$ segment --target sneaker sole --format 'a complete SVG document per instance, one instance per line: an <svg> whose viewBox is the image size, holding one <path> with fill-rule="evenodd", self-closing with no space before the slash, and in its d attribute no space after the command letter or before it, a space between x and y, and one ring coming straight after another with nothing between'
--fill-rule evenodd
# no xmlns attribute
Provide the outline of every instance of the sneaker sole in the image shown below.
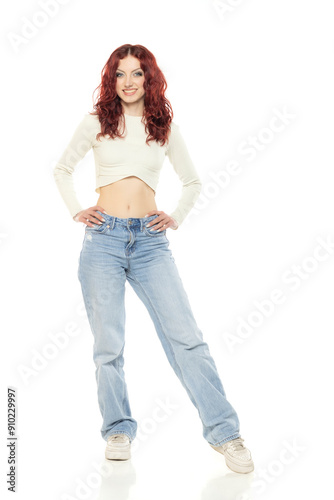
<svg viewBox="0 0 334 500"><path fill-rule="evenodd" d="M107 446L106 450L105 451L105 458L111 460L127 460L131 458L131 454L130 447L126 448L122 450L118 449L112 449L112 447Z"/></svg>
<svg viewBox="0 0 334 500"><path fill-rule="evenodd" d="M254 465L253 463L248 465L240 466L240 465L230 461L230 459L229 461L225 455L225 461L228 468L234 472L241 473L249 473L253 471L254 471Z"/></svg>

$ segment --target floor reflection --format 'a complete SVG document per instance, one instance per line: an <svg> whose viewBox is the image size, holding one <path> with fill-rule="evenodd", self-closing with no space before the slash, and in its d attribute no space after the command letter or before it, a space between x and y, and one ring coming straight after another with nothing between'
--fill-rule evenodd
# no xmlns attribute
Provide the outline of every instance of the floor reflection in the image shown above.
<svg viewBox="0 0 334 500"><path fill-rule="evenodd" d="M100 463L101 468L105 471L101 480L100 490L95 498L97 500L126 500L130 498L136 500L151 500L150 493L143 491L136 491L136 482L137 478L136 469L132 459L124 461L109 460L105 460ZM254 472L247 474L240 474L232 472L228 472L224 466L221 474L207 480L198 496L188 500L251 500L251 487L254 476ZM172 484L172 471L162 471L159 477L157 468L152 469L150 463L147 463L147 481L153 481L161 486L161 491L157 496L164 499L164 488L168 488L168 484ZM171 492L175 500L182 500L177 497L177 491ZM142 476L140 483L145 484Z"/></svg>
<svg viewBox="0 0 334 500"><path fill-rule="evenodd" d="M120 461L114 460L109 460L105 459L101 464L101 466L106 466L109 472L107 476L102 477L102 480L100 490L96 500L114 500L125 500L129 498L130 491L136 483L136 473L135 468L131 460Z"/></svg>
<svg viewBox="0 0 334 500"><path fill-rule="evenodd" d="M245 474L241 474L232 472L224 475L213 478L208 481L202 491L200 500L251 500L251 495L250 491L254 476L253 472Z"/></svg>

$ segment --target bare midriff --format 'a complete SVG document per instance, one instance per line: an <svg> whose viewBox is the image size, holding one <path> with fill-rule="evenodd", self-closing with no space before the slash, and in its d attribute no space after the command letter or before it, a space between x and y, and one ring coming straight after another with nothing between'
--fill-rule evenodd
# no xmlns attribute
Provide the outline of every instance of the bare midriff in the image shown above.
<svg viewBox="0 0 334 500"><path fill-rule="evenodd" d="M134 176L129 176L113 183L100 187L100 194L96 204L100 206L110 215L121 218L143 218L149 212L153 210L157 210L155 199L155 194L154 190L138 177Z"/></svg>

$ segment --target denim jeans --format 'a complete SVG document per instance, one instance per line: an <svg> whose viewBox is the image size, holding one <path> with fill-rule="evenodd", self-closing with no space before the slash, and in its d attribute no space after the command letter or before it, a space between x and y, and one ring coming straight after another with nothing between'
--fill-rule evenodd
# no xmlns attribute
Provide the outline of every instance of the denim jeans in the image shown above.
<svg viewBox="0 0 334 500"><path fill-rule="evenodd" d="M132 442L136 435L137 423L131 413L123 367L124 363L123 353L125 344L125 284L127 280L147 309L169 362L198 412L203 426L203 436L209 443L217 446L239 436L239 421L236 412L227 399L212 356L195 319L166 236L166 229L158 232L152 226L146 227L149 222L154 220L158 215L141 218L120 218L99 212L105 220L101 225L86 226L82 247L79 258L78 274L88 319L94 339L93 354L97 386L98 403L103 419L101 434L105 441L112 434L126 433Z"/></svg>

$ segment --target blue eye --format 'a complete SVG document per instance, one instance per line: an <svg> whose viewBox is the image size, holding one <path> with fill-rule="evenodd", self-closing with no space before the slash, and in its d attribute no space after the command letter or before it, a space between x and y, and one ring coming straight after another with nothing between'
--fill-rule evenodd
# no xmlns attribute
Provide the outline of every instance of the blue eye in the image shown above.
<svg viewBox="0 0 334 500"><path fill-rule="evenodd" d="M143 76L143 73L141 72L136 72L135 75ZM124 75L120 73L116 73L116 77L122 76Z"/></svg>

